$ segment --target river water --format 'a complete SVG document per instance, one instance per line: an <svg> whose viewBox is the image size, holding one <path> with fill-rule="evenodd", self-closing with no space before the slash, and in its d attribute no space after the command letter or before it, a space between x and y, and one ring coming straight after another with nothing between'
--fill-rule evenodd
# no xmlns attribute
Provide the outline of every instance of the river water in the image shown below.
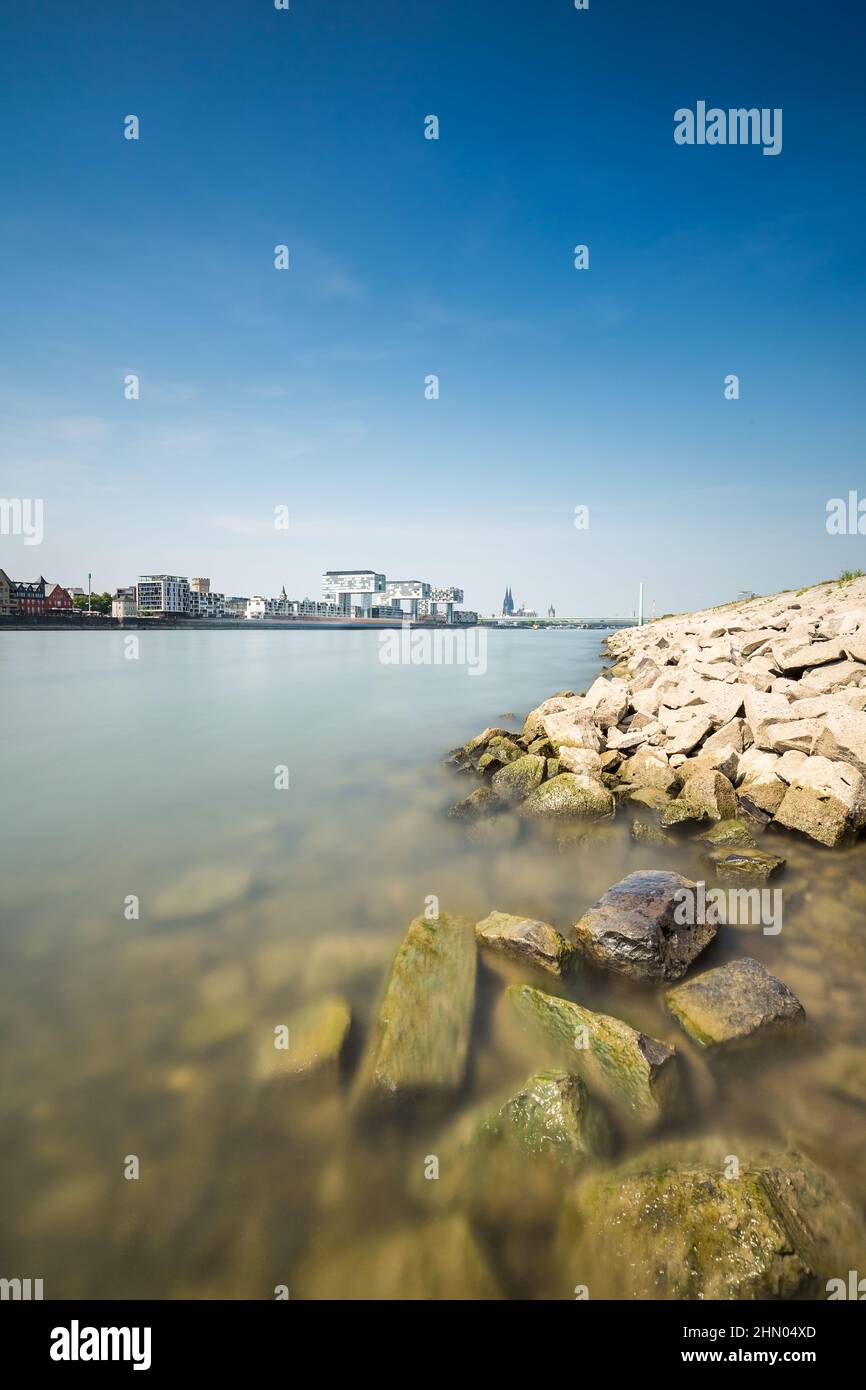
<svg viewBox="0 0 866 1390"><path fill-rule="evenodd" d="M480 918L495 908L568 926L610 885L637 867L669 867L700 878L696 846L662 850L632 843L624 819L599 841L563 849L524 830L513 842L476 842L444 812L474 784L441 766L445 751L491 723L518 729L528 709L559 689L584 690L602 663L597 631L490 631L483 676L462 665L383 665L377 632L256 631L144 633L138 659L128 660L120 633L25 633L0 635L3 717L2 934L2 1276L42 1278L49 1298L272 1298L278 1286L294 1297L437 1294L469 1298L489 1293L451 1218L460 1200L416 1179L458 1113L515 1086L546 1062L503 1004L503 973L482 962L468 1084L444 1114L404 1113L391 1124L361 1125L350 1106L351 1083L390 960L408 923L434 894L443 908ZM795 1143L829 1172L861 1211L866 1203L865 849L832 854L787 838L782 932L723 927L700 966L747 954L759 958L800 996L809 1021L796 1046L720 1072L709 1068L666 1013L660 990L593 973L564 988L570 995L677 1045L695 1077L693 1102L666 1139L675 1146L701 1138L725 1152ZM264 1038L295 1006L335 991L347 998L354 1018L340 1081L324 1088L262 1084L255 1063ZM553 1253L558 1191L542 1199L542 1218L524 1224L520 1188L503 1194L517 1241L493 1268L499 1289L515 1297L571 1297Z"/></svg>

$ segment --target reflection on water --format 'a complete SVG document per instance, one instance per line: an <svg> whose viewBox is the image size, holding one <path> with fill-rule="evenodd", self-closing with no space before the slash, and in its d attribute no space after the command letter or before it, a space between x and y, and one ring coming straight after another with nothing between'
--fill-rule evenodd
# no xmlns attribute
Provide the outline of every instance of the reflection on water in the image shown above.
<svg viewBox="0 0 866 1390"><path fill-rule="evenodd" d="M549 920L564 929L613 882L637 867L669 867L700 878L697 850L633 845L624 822L600 841L562 851L522 830L514 843L476 842L442 812L470 786L440 765L444 750L492 722L517 727L526 710L559 688L585 689L599 666L597 633L492 632L483 680L454 667L382 667L375 633L257 633L148 633L138 662L126 661L116 634L6 634L0 647L5 706L2 959L4 1275L42 1277L47 1297L269 1297L283 1284L293 1297L572 1295L554 1256L554 1227L563 1185L502 1190L500 1229L472 1229L448 1185L418 1181L460 1111L500 1097L548 1061L503 1004L504 980L530 977L482 958L468 1083L446 1112L404 1111L388 1123L358 1119L349 1103L351 1082L393 950L431 893L448 909L481 918L494 908ZM708 1066L668 1016L659 989L593 973L565 986L534 979L678 1045L692 1080L689 1107L667 1139L684 1147L705 1137L761 1147L795 1143L834 1176L861 1211L866 1201L866 1059L862 1001L866 980L864 848L833 854L785 839L784 928L778 936L723 926L700 967L749 953L798 993L810 1021L797 1044L764 1060ZM262 1038L302 1003L336 992L347 998L354 1018L340 1073L297 1086L261 1082ZM290 768L290 791L273 788L277 765ZM139 1181L123 1178L127 1155L140 1158ZM139 920L124 915L130 894L140 899Z"/></svg>

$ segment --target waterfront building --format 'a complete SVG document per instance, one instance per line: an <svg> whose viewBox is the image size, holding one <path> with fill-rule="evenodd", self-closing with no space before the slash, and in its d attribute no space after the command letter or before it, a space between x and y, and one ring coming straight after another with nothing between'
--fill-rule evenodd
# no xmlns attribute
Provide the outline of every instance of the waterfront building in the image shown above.
<svg viewBox="0 0 866 1390"><path fill-rule="evenodd" d="M137 614L136 586L130 586L125 588L119 588L112 600L111 614L113 619L123 621L130 618L134 618Z"/></svg>
<svg viewBox="0 0 866 1390"><path fill-rule="evenodd" d="M38 581L11 581L11 604L13 612L19 613L23 616L40 616L44 613L45 603L45 580L41 575Z"/></svg>
<svg viewBox="0 0 866 1390"><path fill-rule="evenodd" d="M11 616L12 612L12 583L4 571L0 568L0 616Z"/></svg>
<svg viewBox="0 0 866 1390"><path fill-rule="evenodd" d="M210 591L210 578L192 577L189 582L191 592L202 594L208 594Z"/></svg>
<svg viewBox="0 0 866 1390"><path fill-rule="evenodd" d="M386 576L371 570L331 570L325 572L322 580L324 601L336 605L340 613L351 616L353 608L358 610L360 616L371 616L375 596L386 596Z"/></svg>
<svg viewBox="0 0 866 1390"><path fill-rule="evenodd" d="M298 615L304 617L339 617L342 611L338 605L332 602L320 601L307 597L298 602Z"/></svg>
<svg viewBox="0 0 866 1390"><path fill-rule="evenodd" d="M409 616L415 620L419 615L419 604L430 599L431 595L431 585L425 581L415 580L389 580L386 584L386 594L391 603L395 603L402 612L402 604L404 600L408 600L410 605Z"/></svg>
<svg viewBox="0 0 866 1390"><path fill-rule="evenodd" d="M250 601L248 597L242 596L231 596L225 595L223 602L223 616L231 618L244 618L246 615L246 610L247 606Z"/></svg>
<svg viewBox="0 0 866 1390"><path fill-rule="evenodd" d="M191 617L198 618L222 618L225 614L225 596L210 589L210 580L192 580L190 584L189 603L189 612ZM192 589L194 583L205 584L206 588Z"/></svg>
<svg viewBox="0 0 866 1390"><path fill-rule="evenodd" d="M190 611L190 588L188 579L182 576L162 575L144 575L139 577L136 587L137 610L140 614L161 613L179 615L187 615Z"/></svg>
<svg viewBox="0 0 866 1390"><path fill-rule="evenodd" d="M440 603L445 603L446 617L449 623L453 621L454 603L462 603L464 596L463 590L455 586L431 586L430 597L433 615L438 614Z"/></svg>
<svg viewBox="0 0 866 1390"><path fill-rule="evenodd" d="M49 613L60 613L71 612L73 608L73 602L69 591L58 583L45 581L45 595L44 612Z"/></svg>

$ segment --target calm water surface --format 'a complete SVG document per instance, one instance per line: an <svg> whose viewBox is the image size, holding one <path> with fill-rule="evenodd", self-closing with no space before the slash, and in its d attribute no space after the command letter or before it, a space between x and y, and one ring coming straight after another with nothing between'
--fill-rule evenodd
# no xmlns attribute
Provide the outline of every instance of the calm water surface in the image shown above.
<svg viewBox="0 0 866 1390"><path fill-rule="evenodd" d="M143 634L140 661L125 661L119 633L37 633L0 635L3 700L2 961L2 1274L44 1278L46 1297L269 1298L280 1284L295 1297L337 1297L372 1291L472 1296L482 1290L463 1258L448 1204L416 1177L458 1113L520 1082L547 1062L502 1006L503 975L482 964L468 1085L444 1115L403 1114L388 1126L359 1124L348 1103L352 1077L393 950L431 893L448 909L480 917L494 908L550 920L564 930L613 882L638 867L670 867L700 878L700 860L688 842L674 852L633 845L623 821L603 841L563 851L524 832L513 844L475 843L444 811L473 785L441 767L444 751L491 723L518 728L527 710L557 690L586 688L600 667L599 633L490 632L487 675L471 678L464 667L383 667L375 632L231 632ZM672 1023L658 991L591 974L565 991L679 1046L695 1083L690 1109L668 1141L717 1140L721 1153L794 1142L832 1173L861 1211L866 1203L864 848L833 855L788 839L782 934L723 927L701 965L753 954L796 990L810 1019L803 1040L765 1063L711 1070ZM354 1022L339 1086L263 1086L255 1068L262 1041L299 1004L337 990L351 1003ZM604 1251L589 1251L567 1288L552 1256L558 1191L548 1193L539 1220L521 1221L524 1193L512 1192L513 1231L489 1254L504 1293L564 1298ZM289 767L290 790L274 788L276 766ZM128 1155L140 1160L139 1181L123 1178ZM123 915L130 894L140 899L139 921Z"/></svg>

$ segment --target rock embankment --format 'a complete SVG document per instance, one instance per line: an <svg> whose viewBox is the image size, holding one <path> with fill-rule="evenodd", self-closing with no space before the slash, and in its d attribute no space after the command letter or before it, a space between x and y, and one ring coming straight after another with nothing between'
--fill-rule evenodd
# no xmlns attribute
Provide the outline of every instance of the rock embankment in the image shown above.
<svg viewBox="0 0 866 1390"><path fill-rule="evenodd" d="M581 695L568 691L552 696L529 714L519 735L503 729L488 729L448 756L451 766L480 775L485 784L451 809L454 816L474 821L512 807L523 817L607 821L624 805L634 815L634 835L673 844L678 830L737 820L754 830L771 825L798 832L830 848L853 841L866 825L866 578L729 605L616 632L606 644L616 664ZM738 844L734 870L748 877L754 844ZM773 868L759 856L753 862L756 875Z"/></svg>

